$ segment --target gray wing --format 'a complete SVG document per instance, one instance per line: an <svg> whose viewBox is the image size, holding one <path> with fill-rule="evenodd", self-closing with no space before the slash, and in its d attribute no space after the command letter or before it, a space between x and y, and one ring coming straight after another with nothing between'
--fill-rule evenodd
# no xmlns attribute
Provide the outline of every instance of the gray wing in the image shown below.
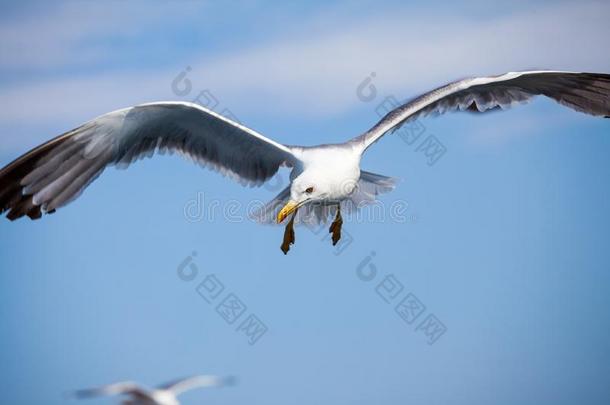
<svg viewBox="0 0 610 405"><path fill-rule="evenodd" d="M543 95L553 99L559 103L580 112L596 116L610 117L610 74L562 72L558 71L530 71L528 72L512 72L497 76L464 79L449 84L422 95L398 107L390 112L368 131L350 141L364 150L388 132L394 132L406 123L419 117L430 115L436 115L455 110L480 112L498 108L505 109L517 104L523 103L538 95Z"/></svg>
<svg viewBox="0 0 610 405"><path fill-rule="evenodd" d="M200 375L181 379L159 386L158 389L170 391L176 396L186 391L197 388L210 387L217 387L231 385L235 383L235 377L222 377L211 375Z"/></svg>
<svg viewBox="0 0 610 405"><path fill-rule="evenodd" d="M152 156L155 152L166 153L178 152L199 164L213 169L246 185L259 185L274 175L282 165L290 166L296 161L289 148L271 140L254 131L195 104L176 102L161 102L141 105L108 113L93 120L34 149L0 170L0 214L8 210L7 217L12 220L27 215L33 219L39 218L43 212L51 213L75 199L107 166L114 165L123 168L138 159Z"/></svg>
<svg viewBox="0 0 610 405"><path fill-rule="evenodd" d="M152 399L147 392L136 384L132 382L119 382L117 383L111 384L95 388L89 389L78 390L72 393L77 398L89 398L101 396L111 396L124 394L131 395L137 398L146 399Z"/></svg>

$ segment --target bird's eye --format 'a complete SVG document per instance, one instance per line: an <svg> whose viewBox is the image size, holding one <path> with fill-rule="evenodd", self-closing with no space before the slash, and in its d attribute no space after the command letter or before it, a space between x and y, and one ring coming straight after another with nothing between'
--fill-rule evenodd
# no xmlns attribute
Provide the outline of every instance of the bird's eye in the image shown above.
<svg viewBox="0 0 610 405"><path fill-rule="evenodd" d="M305 193L310 194L314 191L314 188L312 187L308 187L305 191Z"/></svg>

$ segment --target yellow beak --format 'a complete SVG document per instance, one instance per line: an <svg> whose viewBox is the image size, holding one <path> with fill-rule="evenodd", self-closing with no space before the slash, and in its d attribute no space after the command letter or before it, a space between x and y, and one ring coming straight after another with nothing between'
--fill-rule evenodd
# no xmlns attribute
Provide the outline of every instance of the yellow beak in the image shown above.
<svg viewBox="0 0 610 405"><path fill-rule="evenodd" d="M298 203L292 200L289 200L286 204L280 211L277 216L277 222L278 224L282 222L285 218L293 212L299 207Z"/></svg>

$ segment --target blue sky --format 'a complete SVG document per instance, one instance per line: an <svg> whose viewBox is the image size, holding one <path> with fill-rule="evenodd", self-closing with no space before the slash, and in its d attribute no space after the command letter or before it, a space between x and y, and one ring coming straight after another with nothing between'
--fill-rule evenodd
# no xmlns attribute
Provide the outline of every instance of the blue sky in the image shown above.
<svg viewBox="0 0 610 405"><path fill-rule="evenodd" d="M258 225L218 211L211 219L184 215L200 195L204 212L215 204L242 215L248 203L273 197L274 186L247 189L173 156L140 161L127 171L109 169L70 206L38 221L1 222L0 229L0 356L4 403L64 405L63 391L128 379L151 385L192 373L232 374L240 379L237 387L184 394L184 403L235 404L405 404L607 404L610 398L610 254L606 246L610 236L609 123L570 111L547 100L537 100L526 107L482 116L456 114L422 121L422 137L435 136L447 151L432 167L417 147L387 136L364 157L363 169L401 178L398 189L382 198L384 213L397 204L404 209L399 217L344 223L352 242L337 250L316 230L297 228L297 243L287 257L279 251L283 228ZM378 107L389 95L401 100L459 77L533 68L610 72L607 48L609 6L603 2L514 2L491 6L488 2L239 2L229 6L220 2L78 2L54 4L27 2L0 5L0 166L37 144L104 112L141 102L160 100L192 100L205 89L217 99L216 111L229 111L245 124L283 143L310 144L346 140L376 123ZM230 325L215 309L232 292L248 308ZM416 297L426 309L409 325L394 310L406 297ZM239 327L252 314L268 328L253 346ZM225 288L210 304L196 290L212 274ZM447 329L433 344L418 325L434 315ZM357 87L373 72L376 97L368 103L357 98ZM190 93L178 96L172 89L172 81L189 66ZM196 279L183 282L177 270L191 256ZM388 304L381 296L390 279L404 286ZM103 399L90 404L114 403Z"/></svg>

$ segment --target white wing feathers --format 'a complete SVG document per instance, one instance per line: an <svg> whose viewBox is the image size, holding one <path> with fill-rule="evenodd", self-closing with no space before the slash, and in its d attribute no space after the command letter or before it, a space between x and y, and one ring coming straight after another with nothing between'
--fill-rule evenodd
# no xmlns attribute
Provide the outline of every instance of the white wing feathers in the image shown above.
<svg viewBox="0 0 610 405"><path fill-rule="evenodd" d="M8 211L7 217L12 220L27 215L33 219L39 218L43 212L49 213L75 199L109 164L124 168L135 160L151 156L156 152L177 152L204 166L211 168L246 185L258 185L273 176L281 165L292 166L295 159L289 148L271 140L256 132L195 104L176 102L162 102L141 105L105 114L27 153L0 171L0 213Z"/></svg>
<svg viewBox="0 0 610 405"><path fill-rule="evenodd" d="M561 104L580 112L598 116L610 116L610 74L561 72L557 71L531 71L529 72L515 72L497 76L466 79L454 82L424 94L404 104L390 112L368 131L350 141L364 150L388 132L393 132L409 121L431 114L442 114L448 111L467 110L474 112L481 112L491 109L500 108L505 109L517 104L523 103L538 95L543 95L553 99Z"/></svg>

